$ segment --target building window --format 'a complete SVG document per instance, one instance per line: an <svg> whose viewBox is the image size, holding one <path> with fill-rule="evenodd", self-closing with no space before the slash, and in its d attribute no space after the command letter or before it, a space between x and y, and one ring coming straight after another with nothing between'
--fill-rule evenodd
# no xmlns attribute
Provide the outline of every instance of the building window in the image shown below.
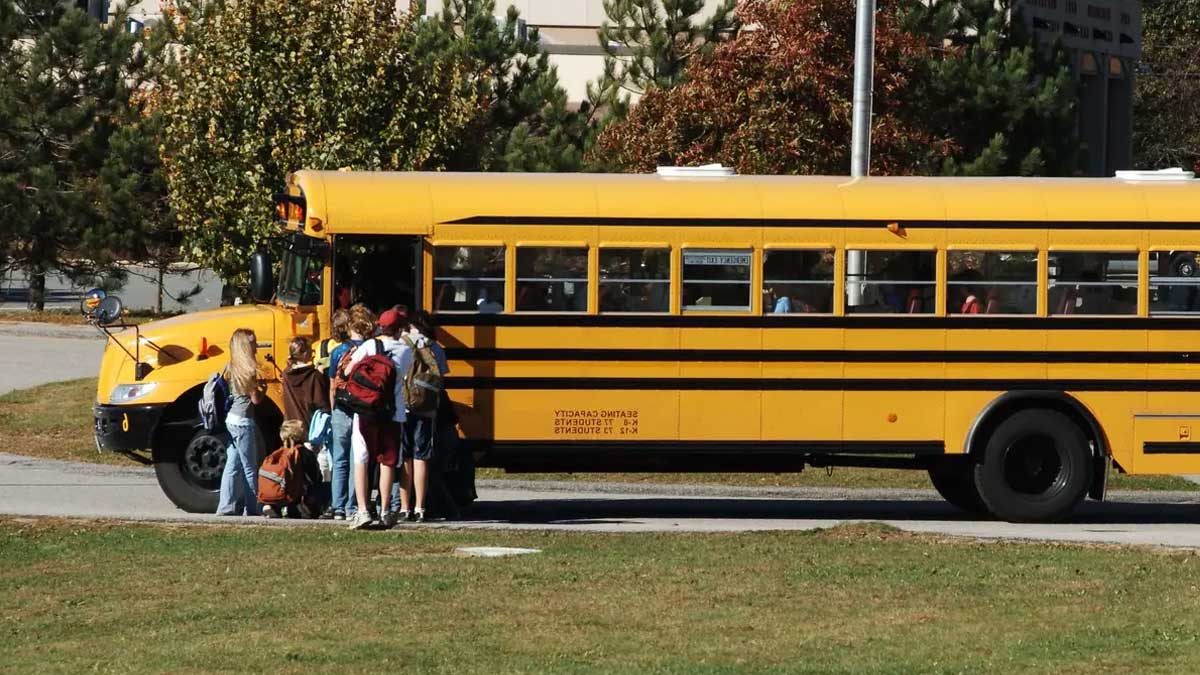
<svg viewBox="0 0 1200 675"><path fill-rule="evenodd" d="M817 313L832 313L834 290L834 249L809 250L769 250L764 253L763 264L763 314Z"/></svg>
<svg viewBox="0 0 1200 675"><path fill-rule="evenodd" d="M1190 251L1152 251L1149 255L1150 285L1150 315L1200 315L1200 256L1200 252Z"/></svg>
<svg viewBox="0 0 1200 675"><path fill-rule="evenodd" d="M1111 20L1111 8L1103 7L1093 5L1089 5L1087 9L1089 18L1104 20Z"/></svg>
<svg viewBox="0 0 1200 675"><path fill-rule="evenodd" d="M1048 290L1049 313L1053 315L1135 315L1137 310L1138 268L1137 253L1072 252L1050 252Z"/></svg>
<svg viewBox="0 0 1200 675"><path fill-rule="evenodd" d="M435 246L434 251L434 309L438 312L464 312L497 313L503 311L505 284L505 248L501 246Z"/></svg>
<svg viewBox="0 0 1200 675"><path fill-rule="evenodd" d="M1068 0L1066 3L1066 11L1071 14L1076 14L1078 11L1078 5L1076 0Z"/></svg>
<svg viewBox="0 0 1200 675"><path fill-rule="evenodd" d="M871 250L858 252L865 258L862 273L853 274L847 269L846 289L847 301L846 309L848 313L930 314L934 313L936 255L934 251L882 251Z"/></svg>
<svg viewBox="0 0 1200 675"><path fill-rule="evenodd" d="M1120 20L1121 24L1126 26L1131 25L1132 21L1131 15L1123 11L1120 15Z"/></svg>
<svg viewBox="0 0 1200 675"><path fill-rule="evenodd" d="M752 252L748 250L727 250L693 249L683 251L683 264L681 289L683 310L688 311L729 311L746 312L750 310L751 288L750 279Z"/></svg>
<svg viewBox="0 0 1200 675"><path fill-rule="evenodd" d="M1092 30L1092 35L1093 39L1097 40L1110 42L1113 41L1113 35L1112 31L1100 29L1097 28Z"/></svg>
<svg viewBox="0 0 1200 675"><path fill-rule="evenodd" d="M522 247L517 249L516 312L587 312L588 250L584 247Z"/></svg>
<svg viewBox="0 0 1200 675"><path fill-rule="evenodd" d="M1037 254L1032 252L950 251L947 256L948 276L947 314L992 314L1031 315L1037 312Z"/></svg>
<svg viewBox="0 0 1200 675"><path fill-rule="evenodd" d="M670 309L670 250L665 248L606 248L599 251L599 310L603 313L667 313Z"/></svg>

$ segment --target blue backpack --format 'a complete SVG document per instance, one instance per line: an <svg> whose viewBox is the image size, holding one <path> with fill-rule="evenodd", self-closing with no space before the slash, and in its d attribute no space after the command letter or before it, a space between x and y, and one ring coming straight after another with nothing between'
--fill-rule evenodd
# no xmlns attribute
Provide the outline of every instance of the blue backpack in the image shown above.
<svg viewBox="0 0 1200 675"><path fill-rule="evenodd" d="M229 391L229 386L223 372L215 372L209 377L204 386L201 398L198 404L199 412L203 427L210 432L218 432L225 429L226 416L232 406L232 398Z"/></svg>

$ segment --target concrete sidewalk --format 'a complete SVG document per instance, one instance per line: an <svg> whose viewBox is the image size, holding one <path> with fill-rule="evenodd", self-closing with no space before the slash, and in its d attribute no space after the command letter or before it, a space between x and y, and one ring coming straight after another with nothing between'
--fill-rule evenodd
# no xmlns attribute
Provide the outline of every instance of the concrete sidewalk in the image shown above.
<svg viewBox="0 0 1200 675"><path fill-rule="evenodd" d="M498 480L480 482L480 501L467 512L465 521L429 524L425 527L492 530L515 529L626 533L651 532L731 532L822 529L845 523L880 522L908 531L974 538L1082 542L1200 548L1200 493L1118 493L1112 503L1084 503L1070 524L1017 524L971 519L927 491L800 488L776 491L710 486L641 486L631 492L612 485ZM298 527L347 527L343 522L235 518L179 512L162 494L150 468L116 467L34 459L0 453L0 514L118 519L130 521Z"/></svg>

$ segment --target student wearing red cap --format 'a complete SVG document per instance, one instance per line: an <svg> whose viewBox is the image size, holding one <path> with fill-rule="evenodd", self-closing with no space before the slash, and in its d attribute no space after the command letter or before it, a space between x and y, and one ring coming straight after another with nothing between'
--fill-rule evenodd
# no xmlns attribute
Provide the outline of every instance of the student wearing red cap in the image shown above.
<svg viewBox="0 0 1200 675"><path fill-rule="evenodd" d="M355 414L354 425L358 433L353 436L352 447L355 489L358 509L351 523L352 528L361 529L370 525L371 519L367 502L370 496L368 472L368 461L373 458L379 465L380 473L379 487L381 524L386 528L393 527L396 517L391 511L390 503L396 468L400 462L400 443L406 414L403 389L403 378L410 368L414 355L413 350L398 337L408 327L408 318L403 308L398 307L382 312L378 320L379 336L377 340L366 340L353 352L349 364L350 368L366 357L375 355L379 346L395 365L394 410L389 419L376 419Z"/></svg>

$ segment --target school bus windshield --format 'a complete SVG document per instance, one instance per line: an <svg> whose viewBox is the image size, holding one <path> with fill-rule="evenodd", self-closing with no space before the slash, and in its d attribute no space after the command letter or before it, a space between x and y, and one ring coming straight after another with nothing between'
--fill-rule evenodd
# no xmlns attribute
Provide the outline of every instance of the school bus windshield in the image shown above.
<svg viewBox="0 0 1200 675"><path fill-rule="evenodd" d="M290 240L283 256L281 277L277 293L279 300L285 303L306 306L322 304L323 286L323 272L325 261L326 243L300 234L294 234Z"/></svg>

